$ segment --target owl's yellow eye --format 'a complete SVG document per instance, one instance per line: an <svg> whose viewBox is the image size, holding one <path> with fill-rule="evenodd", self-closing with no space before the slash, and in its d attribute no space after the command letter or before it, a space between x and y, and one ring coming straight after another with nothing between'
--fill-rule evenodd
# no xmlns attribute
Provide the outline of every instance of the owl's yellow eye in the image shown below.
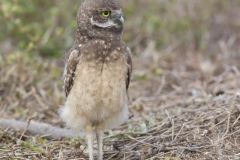
<svg viewBox="0 0 240 160"><path fill-rule="evenodd" d="M109 17L111 15L111 11L102 11L101 14L101 16L105 17Z"/></svg>

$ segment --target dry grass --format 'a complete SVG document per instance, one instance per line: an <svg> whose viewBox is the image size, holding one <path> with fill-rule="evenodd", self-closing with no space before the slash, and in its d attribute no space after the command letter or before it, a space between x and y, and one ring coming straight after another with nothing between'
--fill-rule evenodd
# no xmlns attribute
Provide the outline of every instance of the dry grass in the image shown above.
<svg viewBox="0 0 240 160"><path fill-rule="evenodd" d="M217 61L206 59L199 54L188 54L182 55L177 53L166 56L161 56L156 52L152 51L146 58L145 54L135 58L135 72L130 90L131 100L130 105L132 116L128 123L113 131L106 133L105 144L105 159L154 159L154 157L158 159L237 159L240 155L240 139L239 135L240 131L240 74L238 61L240 60L237 53L230 56L236 58L229 58L220 53L215 59L219 60ZM29 67L28 61L22 59L21 63L17 63L20 57L16 55L15 63L10 65L5 64L6 70L1 70L1 74L5 78L1 78L1 116L22 119L27 119L31 118L35 120L47 122L56 125L63 126L57 115L58 105L63 104L60 84L58 85L59 77L49 76L49 71L53 72L57 67L57 63L53 62L45 62L45 68L42 72L41 76L45 75L46 77L42 79L32 72L33 68L41 64L41 66L43 61L39 59ZM6 131L0 131L0 159L60 159L68 159L85 158L85 142L80 139L69 139L57 140L47 139L43 137L32 137L29 133ZM16 72L10 72L14 68Z"/></svg>

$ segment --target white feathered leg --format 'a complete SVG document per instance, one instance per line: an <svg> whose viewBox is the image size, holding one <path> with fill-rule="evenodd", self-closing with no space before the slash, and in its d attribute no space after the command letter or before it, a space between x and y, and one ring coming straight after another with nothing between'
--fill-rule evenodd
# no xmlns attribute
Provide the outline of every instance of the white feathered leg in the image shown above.
<svg viewBox="0 0 240 160"><path fill-rule="evenodd" d="M103 138L104 134L102 130L97 130L96 133L98 148L98 160L103 160Z"/></svg>
<svg viewBox="0 0 240 160"><path fill-rule="evenodd" d="M94 160L93 152L93 148L94 136L92 126L88 126L86 130L86 137L88 148L89 156L89 160Z"/></svg>

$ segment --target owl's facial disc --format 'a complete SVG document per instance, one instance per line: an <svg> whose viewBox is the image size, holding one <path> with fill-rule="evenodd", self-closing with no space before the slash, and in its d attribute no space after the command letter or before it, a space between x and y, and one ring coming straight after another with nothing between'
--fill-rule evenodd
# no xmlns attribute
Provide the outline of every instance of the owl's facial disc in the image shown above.
<svg viewBox="0 0 240 160"><path fill-rule="evenodd" d="M121 10L115 10L113 11L101 11L99 15L99 16L101 20L101 21L93 19L95 18L93 17L92 16L90 20L91 24L91 25L101 28L110 28L114 27L118 29L121 29L123 26L124 20Z"/></svg>

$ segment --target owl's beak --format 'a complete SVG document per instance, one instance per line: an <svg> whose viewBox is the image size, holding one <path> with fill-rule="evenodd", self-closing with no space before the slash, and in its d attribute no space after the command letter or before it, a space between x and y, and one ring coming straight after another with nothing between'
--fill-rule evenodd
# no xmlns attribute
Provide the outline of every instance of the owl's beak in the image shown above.
<svg viewBox="0 0 240 160"><path fill-rule="evenodd" d="M121 22L123 24L124 23L124 19L122 14L117 14L115 20Z"/></svg>
<svg viewBox="0 0 240 160"><path fill-rule="evenodd" d="M123 26L124 22L124 18L122 13L121 12L117 12L112 15L112 20L113 18L114 23L120 27Z"/></svg>
<svg viewBox="0 0 240 160"><path fill-rule="evenodd" d="M123 25L124 21L124 17L121 15L120 19L119 19Z"/></svg>

